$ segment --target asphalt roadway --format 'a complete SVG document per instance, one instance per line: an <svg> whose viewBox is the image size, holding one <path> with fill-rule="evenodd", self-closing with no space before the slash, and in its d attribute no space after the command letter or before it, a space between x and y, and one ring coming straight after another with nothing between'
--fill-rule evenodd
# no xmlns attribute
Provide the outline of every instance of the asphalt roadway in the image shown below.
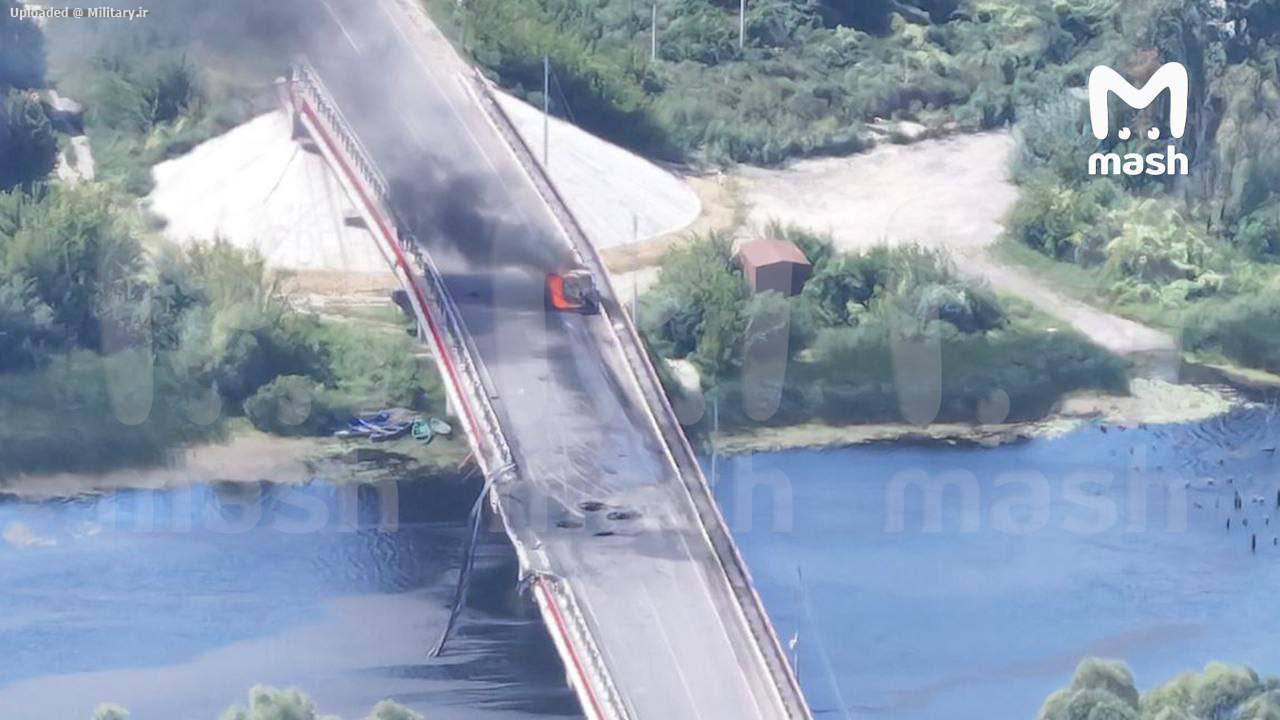
<svg viewBox="0 0 1280 720"><path fill-rule="evenodd" d="M786 709L683 485L646 410L638 387L604 317L546 312L543 295L544 273L565 268L571 254L560 230L531 181L471 95L459 60L440 35L422 29L396 0L314 0L316 23L306 53L390 184L395 212L429 251L461 313L491 381L490 393L522 477L500 497L515 533L545 553L554 572L568 581L630 716L646 720L786 718ZM608 519L610 509L636 514L628 519ZM591 503L604 503L605 510L590 511Z"/></svg>

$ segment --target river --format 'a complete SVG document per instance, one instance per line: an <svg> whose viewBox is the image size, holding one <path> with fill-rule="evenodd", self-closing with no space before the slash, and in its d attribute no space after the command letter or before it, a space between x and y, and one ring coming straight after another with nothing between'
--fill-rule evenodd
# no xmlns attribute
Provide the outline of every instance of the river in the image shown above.
<svg viewBox="0 0 1280 720"><path fill-rule="evenodd" d="M1203 423L1135 428L1089 426L1065 436L990 449L902 444L736 456L716 461L716 492L785 643L794 637L801 682L819 717L1032 718L1046 694L1065 684L1080 657L1096 654L1128 660L1144 689L1216 659L1250 664L1265 674L1280 672L1272 594L1280 582L1275 445L1280 444L1280 422L1261 409L1245 409ZM107 699L131 707L134 720L211 720L255 683L303 686L324 710L352 720L390 696L432 718L575 717L577 711L546 633L515 593L514 557L500 535L483 531L469 608L443 660L424 657L443 625L467 531L461 517L477 489L474 484L409 482L357 489L316 482L309 485L198 486L168 491L128 491L40 501L0 500L0 659L0 716L35 720L88 717L94 703Z"/></svg>
<svg viewBox="0 0 1280 720"><path fill-rule="evenodd" d="M969 720L1033 717L1047 694L1068 684L1075 665L1084 656L1099 655L1127 660L1144 690L1214 660L1249 664L1263 674L1280 674L1280 622L1274 598L1280 583L1280 546L1276 546L1280 423L1264 410L1251 408L1198 424L1125 429L1091 426L1061 437L996 448L869 446L826 452L794 451L721 460L716 493L784 641L796 638L801 682L818 716ZM1235 491L1242 495L1243 510L1235 510Z"/></svg>
<svg viewBox="0 0 1280 720"><path fill-rule="evenodd" d="M88 719L96 702L110 700L131 709L133 720L213 720L257 683L302 687L323 710L351 720L364 717L375 703L390 696L432 718L577 717L576 701L564 686L560 662L538 619L515 598L515 556L501 533L481 532L467 613L440 661L425 657L444 625L469 527L462 519L479 489L475 483L403 482L361 488L316 482L309 485L203 485L171 491L126 491L44 502L0 501L0 561L4 582L0 595L0 718L30 720Z"/></svg>

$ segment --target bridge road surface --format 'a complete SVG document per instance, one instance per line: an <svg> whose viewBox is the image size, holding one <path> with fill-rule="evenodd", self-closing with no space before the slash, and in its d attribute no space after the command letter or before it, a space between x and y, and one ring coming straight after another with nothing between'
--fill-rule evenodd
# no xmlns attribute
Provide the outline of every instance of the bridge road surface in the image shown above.
<svg viewBox="0 0 1280 720"><path fill-rule="evenodd" d="M688 495L645 408L644 401L604 317L545 312L543 292L545 273L562 268L570 255L561 230L518 161L476 103L462 75L467 70L441 37L425 31L396 0L311 0L317 4L306 53L389 184L394 208L434 260L473 340L489 378L491 396L519 470L520 480L502 491L501 501L517 536L546 554L555 574L567 580L629 715L642 720L787 718L788 713L756 642L773 642L752 635ZM640 512L635 520L611 521L578 507L589 500ZM585 527L558 527L563 519Z"/></svg>

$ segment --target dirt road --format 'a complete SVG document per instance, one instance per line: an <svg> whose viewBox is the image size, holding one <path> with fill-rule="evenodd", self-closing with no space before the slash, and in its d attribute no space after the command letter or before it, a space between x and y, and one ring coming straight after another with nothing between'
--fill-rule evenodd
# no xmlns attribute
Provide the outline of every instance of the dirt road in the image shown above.
<svg viewBox="0 0 1280 720"><path fill-rule="evenodd" d="M1001 233L1003 219L1018 196L1007 170L1015 144L1012 132L1000 131L923 141L912 145L883 145L860 155L800 161L782 169L741 168L737 173L752 224L764 224L772 220L830 232L838 248L856 250L879 244L917 243L950 251L960 272L987 280L995 289L1025 299L1044 312L1065 322L1098 344L1119 354L1174 354L1177 344L1170 335L1068 298L1044 285L1043 281L1025 269L999 262L989 250Z"/></svg>

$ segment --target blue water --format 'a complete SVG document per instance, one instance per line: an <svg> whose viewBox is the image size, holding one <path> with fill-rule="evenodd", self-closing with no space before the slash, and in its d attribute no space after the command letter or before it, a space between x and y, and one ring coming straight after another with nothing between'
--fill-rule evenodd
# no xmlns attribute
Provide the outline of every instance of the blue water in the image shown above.
<svg viewBox="0 0 1280 720"><path fill-rule="evenodd" d="M45 502L0 501L0 569L0 718L30 720L88 717L96 702L110 700L129 706L137 719L214 718L257 683L303 687L327 711L360 718L379 700L392 697L434 718L577 715L541 625L504 600L515 586L514 560L502 537L483 532L475 598L448 653L437 661L426 656L444 623L467 531L460 518L475 490L412 482L360 488L315 483L305 486L200 486L174 491L130 491Z"/></svg>
<svg viewBox="0 0 1280 720"><path fill-rule="evenodd" d="M1250 664L1264 673L1280 673L1280 616L1273 598L1280 581L1279 517L1275 511L1280 430L1265 411L1247 410L1205 423L1140 429L1089 427L1064 437L990 449L885 445L826 452L782 452L719 460L716 492L785 643L795 637L800 680L819 717L988 720L992 717L1032 718L1046 694L1067 683L1076 661L1090 654L1125 659L1146 688L1217 659ZM0 501L0 719L53 720L89 716L93 704L108 699L131 707L135 720L210 720L257 683L302 686L329 712L358 719L379 699L393 697L434 719L576 716L554 649L535 616L515 594L514 557L500 534L482 533L478 571L461 628L444 659L425 657L444 623L466 531L461 516L477 490L416 481L360 490L317 482L306 486L204 486L168 491L127 491L48 501Z"/></svg>
<svg viewBox="0 0 1280 720"><path fill-rule="evenodd" d="M785 643L795 637L801 683L819 717L953 718L957 720L1033 717L1045 695L1066 684L1080 657L1098 655L1126 660L1144 688L1215 660L1246 663L1265 673L1280 674L1280 612L1274 598L1280 583L1280 547L1273 544L1280 527L1276 506L1279 429L1262 410L1245 410L1203 424L1129 429L1090 427L1063 437L991 449L883 445L824 452L784 452L720 460L716 494ZM1243 510L1235 510L1236 491L1242 494Z"/></svg>

